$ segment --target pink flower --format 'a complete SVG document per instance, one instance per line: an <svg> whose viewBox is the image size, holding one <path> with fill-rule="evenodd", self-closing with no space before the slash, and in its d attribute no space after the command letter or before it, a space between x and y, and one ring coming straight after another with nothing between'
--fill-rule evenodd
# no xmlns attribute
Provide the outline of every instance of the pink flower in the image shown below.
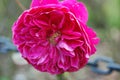
<svg viewBox="0 0 120 80"><path fill-rule="evenodd" d="M18 19L14 24L12 28L13 36L13 41L16 46L21 53L23 58L24 58L37 69L40 71L44 72L48 72L54 74L60 74L64 72L71 72L76 71L85 66L90 56L95 53L96 49L95 46L98 42L100 40L96 37L96 33L90 28L86 25L88 19L88 15L87 10L85 6L82 2L78 2L75 0L65 0L60 2L56 0L32 0L31 6L30 9L24 11Z"/></svg>

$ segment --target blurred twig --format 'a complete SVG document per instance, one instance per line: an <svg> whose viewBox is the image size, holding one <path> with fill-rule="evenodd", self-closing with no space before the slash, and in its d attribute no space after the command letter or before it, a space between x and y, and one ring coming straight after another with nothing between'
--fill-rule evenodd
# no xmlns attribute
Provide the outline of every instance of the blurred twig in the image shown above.
<svg viewBox="0 0 120 80"><path fill-rule="evenodd" d="M19 0L15 0L18 5L23 11L26 10L25 6L23 6Z"/></svg>

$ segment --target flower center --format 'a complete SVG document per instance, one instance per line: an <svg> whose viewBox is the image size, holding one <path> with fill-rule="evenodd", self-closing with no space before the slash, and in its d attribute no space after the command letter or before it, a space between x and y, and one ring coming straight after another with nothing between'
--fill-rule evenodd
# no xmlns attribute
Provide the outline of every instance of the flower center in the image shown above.
<svg viewBox="0 0 120 80"><path fill-rule="evenodd" d="M53 45L57 44L58 41L61 34L59 33L61 32L57 32L53 33L51 37L49 39L50 43L55 44Z"/></svg>

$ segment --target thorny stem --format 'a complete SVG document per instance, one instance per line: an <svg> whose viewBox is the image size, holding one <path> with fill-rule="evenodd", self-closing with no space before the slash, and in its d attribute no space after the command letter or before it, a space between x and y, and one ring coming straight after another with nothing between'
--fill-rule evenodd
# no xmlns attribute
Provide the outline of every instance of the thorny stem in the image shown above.
<svg viewBox="0 0 120 80"><path fill-rule="evenodd" d="M57 80L65 80L65 78L63 74L59 74L58 76L57 74Z"/></svg>
<svg viewBox="0 0 120 80"><path fill-rule="evenodd" d="M18 5L23 11L27 9L21 4L21 2L19 0L15 0Z"/></svg>

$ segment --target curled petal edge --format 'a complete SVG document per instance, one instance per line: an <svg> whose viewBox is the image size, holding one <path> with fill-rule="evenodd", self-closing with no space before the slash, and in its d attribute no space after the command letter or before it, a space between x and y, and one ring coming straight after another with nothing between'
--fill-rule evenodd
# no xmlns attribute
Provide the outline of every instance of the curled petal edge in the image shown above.
<svg viewBox="0 0 120 80"><path fill-rule="evenodd" d="M50 4L57 4L58 2L58 0L32 0L30 7L30 8L43 5Z"/></svg>

